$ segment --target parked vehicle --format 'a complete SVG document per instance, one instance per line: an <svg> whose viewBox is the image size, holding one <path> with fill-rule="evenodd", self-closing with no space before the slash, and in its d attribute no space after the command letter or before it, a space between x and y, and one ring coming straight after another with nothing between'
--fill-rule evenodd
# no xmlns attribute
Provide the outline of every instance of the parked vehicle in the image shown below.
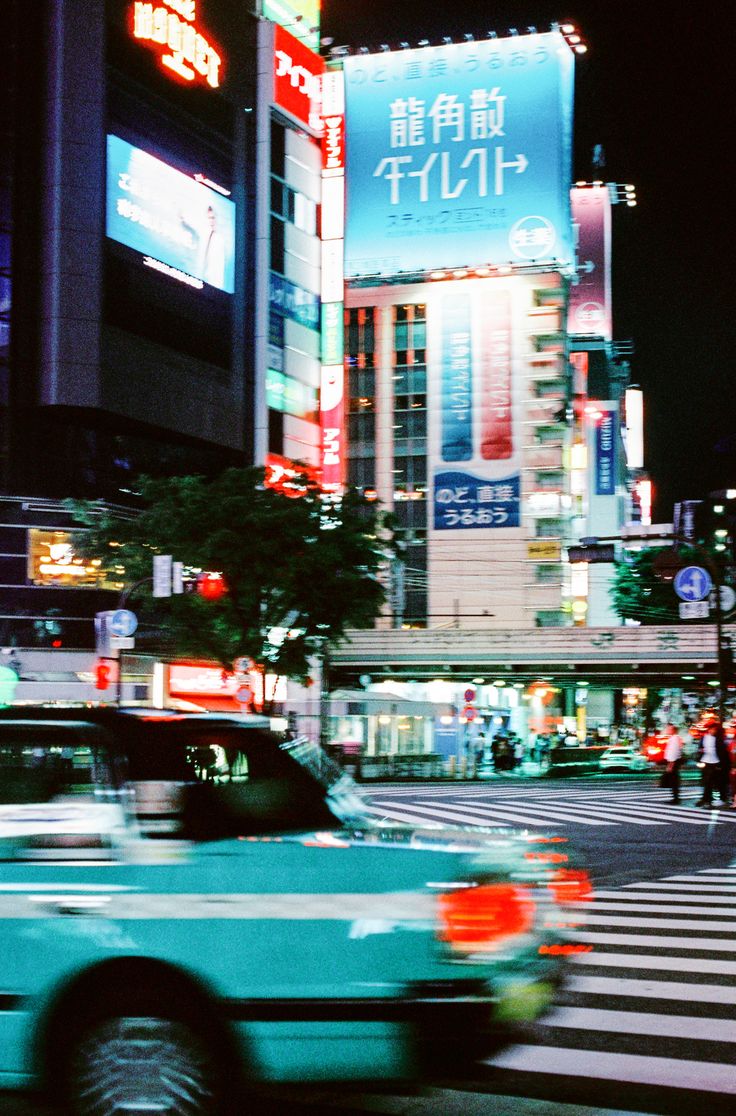
<svg viewBox="0 0 736 1116"><path fill-rule="evenodd" d="M371 820L351 780L307 739L288 739L226 715L85 709L23 709L0 712L0 1089L48 1084L78 1116L145 1111L196 1116L243 1111L243 1091L262 1082L417 1079L482 1056L509 1039L517 1022L535 1018L551 999L568 945L560 903L586 896L586 877L568 867L568 856L539 837L505 831L419 829Z"/></svg>

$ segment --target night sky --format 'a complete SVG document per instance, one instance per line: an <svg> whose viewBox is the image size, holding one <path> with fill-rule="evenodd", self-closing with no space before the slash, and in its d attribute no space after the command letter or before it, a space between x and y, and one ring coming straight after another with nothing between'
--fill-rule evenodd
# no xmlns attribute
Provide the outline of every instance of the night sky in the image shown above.
<svg viewBox="0 0 736 1116"><path fill-rule="evenodd" d="M615 206L613 213L613 294L614 340L633 341L632 381L645 388L646 466L655 486L655 518L670 522L674 500L699 498L711 490L736 486L736 395L732 382L734 312L725 303L733 300L730 206L727 214L726 167L734 128L731 31L711 3L662 5L640 2L579 2L567 9L546 2L477 4L470 0L323 0L322 34L341 44L370 47L429 38L433 44L447 34L458 40L468 31L480 40L493 28L500 36L515 26L522 34L530 24L545 32L553 21L576 23L588 45L588 53L578 57L576 71L574 179L636 184L638 207ZM602 144L606 162L602 172L593 172L591 158L594 144Z"/></svg>

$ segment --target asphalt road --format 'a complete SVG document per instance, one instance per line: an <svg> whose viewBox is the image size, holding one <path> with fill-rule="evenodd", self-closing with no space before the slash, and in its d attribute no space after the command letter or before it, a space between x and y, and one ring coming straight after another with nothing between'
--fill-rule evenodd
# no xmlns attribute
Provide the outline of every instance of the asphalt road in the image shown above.
<svg viewBox="0 0 736 1116"><path fill-rule="evenodd" d="M698 810L693 804L699 794L693 772L683 785L683 806L670 806L653 776L536 780L506 776L481 784L390 785L369 787L371 808L377 816L434 823L535 826L567 837L574 862L585 864L597 892L582 939L594 942L591 953L576 958L569 986L546 1021L531 1028L516 1047L480 1067L474 1080L405 1096L293 1091L265 1105L270 1116L352 1116L377 1112L392 1116L616 1116L647 1113L659 1116L730 1115L736 1108L736 936L736 810ZM53 1116L38 1100L0 1094L0 1116Z"/></svg>

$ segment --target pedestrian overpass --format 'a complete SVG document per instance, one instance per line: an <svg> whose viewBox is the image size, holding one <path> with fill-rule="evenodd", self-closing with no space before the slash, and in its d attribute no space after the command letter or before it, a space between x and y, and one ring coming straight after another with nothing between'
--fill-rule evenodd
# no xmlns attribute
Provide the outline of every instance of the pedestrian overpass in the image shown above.
<svg viewBox="0 0 736 1116"><path fill-rule="evenodd" d="M557 683L573 685L582 677L606 687L645 686L692 688L718 679L718 638L715 624L672 625L660 626L623 626L608 628L579 627L506 630L471 630L448 628L350 630L341 646L330 653L330 685L354 688L365 675L375 682L387 679L424 681L440 677L469 679L479 676L530 682L542 676ZM723 625L723 637L736 637L736 625Z"/></svg>

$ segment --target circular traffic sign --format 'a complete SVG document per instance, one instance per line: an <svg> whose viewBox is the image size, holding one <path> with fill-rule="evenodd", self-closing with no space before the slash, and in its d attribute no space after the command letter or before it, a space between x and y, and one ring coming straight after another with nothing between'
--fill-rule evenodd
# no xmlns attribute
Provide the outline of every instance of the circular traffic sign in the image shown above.
<svg viewBox="0 0 736 1116"><path fill-rule="evenodd" d="M713 587L710 575L702 566L687 566L679 571L675 577L673 585L677 595L682 601L690 602L704 600L708 595Z"/></svg>
<svg viewBox="0 0 736 1116"><path fill-rule="evenodd" d="M109 630L112 635L120 637L129 637L136 631L138 624L137 616L131 610L125 609L116 609L110 618L109 626Z"/></svg>
<svg viewBox="0 0 736 1116"><path fill-rule="evenodd" d="M473 688L467 688L464 693L464 698L466 702L472 702L477 694Z"/></svg>

